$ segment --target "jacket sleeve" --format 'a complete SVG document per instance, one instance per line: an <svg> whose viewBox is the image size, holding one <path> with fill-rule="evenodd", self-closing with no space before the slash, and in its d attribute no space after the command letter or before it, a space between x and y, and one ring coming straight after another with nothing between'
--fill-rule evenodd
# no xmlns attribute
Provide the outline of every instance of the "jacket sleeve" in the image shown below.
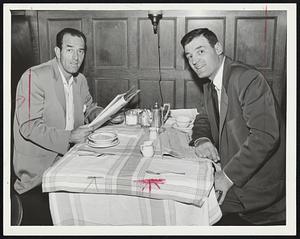
<svg viewBox="0 0 300 239"><path fill-rule="evenodd" d="M69 147L69 143L70 131L53 127L48 126L44 120L43 115L45 104L45 94L41 80L38 76L33 70L29 69L22 76L19 82L17 87L16 100L17 107L16 108L16 116L20 133L26 140L31 141L39 146L48 150L56 152L62 155L68 151Z"/></svg>
<svg viewBox="0 0 300 239"><path fill-rule="evenodd" d="M245 123L248 134L245 141L241 145L239 150L230 160L224 168L224 172L236 185L240 187L247 183L251 178L263 165L270 157L279 144L279 121L276 110L276 103L272 92L268 84L262 74L254 70L248 70L241 75L237 84L235 84L235 88L242 112L242 119Z"/></svg>
<svg viewBox="0 0 300 239"><path fill-rule="evenodd" d="M195 145L195 141L197 141L197 139L203 138L207 138L212 142L213 142L213 138L211 133L211 129L207 114L204 106L203 106L201 111L200 112L196 117L194 123L194 125L192 129L192 139L189 144L190 146L194 146Z"/></svg>
<svg viewBox="0 0 300 239"><path fill-rule="evenodd" d="M89 91L89 89L86 78L84 76L83 78L82 85L82 89L81 89L83 93L84 103L86 109L84 113L85 119L85 123L89 123L90 122L95 118L97 117L97 116L103 109L100 105L99 107L95 101L93 104L93 99Z"/></svg>

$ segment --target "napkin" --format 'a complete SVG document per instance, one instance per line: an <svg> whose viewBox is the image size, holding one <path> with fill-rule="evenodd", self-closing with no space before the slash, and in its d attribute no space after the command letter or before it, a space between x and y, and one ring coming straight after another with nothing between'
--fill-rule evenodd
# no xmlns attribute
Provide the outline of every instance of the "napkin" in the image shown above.
<svg viewBox="0 0 300 239"><path fill-rule="evenodd" d="M171 128L165 128L165 131L160 134L159 137L160 146L161 154L165 156L169 156L181 159L181 158L192 159L196 159L197 157L195 153L194 148L188 145L189 140L189 136L187 133L179 131L175 129Z"/></svg>
<svg viewBox="0 0 300 239"><path fill-rule="evenodd" d="M180 115L184 115L187 116L193 120L194 120L196 116L198 113L196 108L191 108L193 109L176 109L169 111L171 112L170 115L172 117L176 117Z"/></svg>
<svg viewBox="0 0 300 239"><path fill-rule="evenodd" d="M165 126L171 126L175 123L175 119L176 117L181 115L188 116L192 121L193 122L195 120L196 116L198 113L196 108L191 108L193 109L176 109L170 110L170 116L167 120L165 124Z"/></svg>

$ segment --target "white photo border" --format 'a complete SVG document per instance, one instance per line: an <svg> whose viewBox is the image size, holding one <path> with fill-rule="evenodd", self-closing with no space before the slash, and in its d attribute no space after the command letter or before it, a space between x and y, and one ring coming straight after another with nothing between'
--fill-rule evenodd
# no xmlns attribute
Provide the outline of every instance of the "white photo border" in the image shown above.
<svg viewBox="0 0 300 239"><path fill-rule="evenodd" d="M296 42L296 14L297 8L296 4L275 4L271 3L257 4L61 4L57 3L45 4L26 4L3 4L3 103L3 124L4 133L3 144L4 148L3 153L3 173L4 177L3 184L3 235L296 235L296 125L296 84L297 80L296 75L297 64L296 51L297 47ZM276 10L285 10L287 14L287 100L286 105L287 115L287 127L286 158L288 159L286 163L287 201L287 224L284 226L253 226L249 227L245 226L236 227L228 226L209 227L191 226L157 226L153 227L149 226L86 226L70 226L66 227L62 226L54 226L50 227L44 226L33 226L29 227L19 226L10 226L10 147L11 137L10 133L11 127L11 87L10 83L11 75L11 57L10 53L11 47L11 10L190 10L200 6L205 10L216 10L216 5L223 10L244 10L263 11L267 8L269 11Z"/></svg>

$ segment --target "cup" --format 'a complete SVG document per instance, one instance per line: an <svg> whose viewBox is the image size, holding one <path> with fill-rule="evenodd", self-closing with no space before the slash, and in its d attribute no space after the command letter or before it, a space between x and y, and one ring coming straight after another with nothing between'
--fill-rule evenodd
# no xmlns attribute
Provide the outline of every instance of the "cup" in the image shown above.
<svg viewBox="0 0 300 239"><path fill-rule="evenodd" d="M138 112L136 110L132 109L133 110L128 110L125 114L125 119L126 125L137 125L138 123Z"/></svg>
<svg viewBox="0 0 300 239"><path fill-rule="evenodd" d="M150 141L144 141L144 142L141 146L140 144L140 149L144 157L150 158L151 157L154 155L154 149L153 142L149 140Z"/></svg>
<svg viewBox="0 0 300 239"><path fill-rule="evenodd" d="M182 115L178 116L177 116L175 120L178 127L182 128L186 128L190 126L191 122L191 119L189 117Z"/></svg>

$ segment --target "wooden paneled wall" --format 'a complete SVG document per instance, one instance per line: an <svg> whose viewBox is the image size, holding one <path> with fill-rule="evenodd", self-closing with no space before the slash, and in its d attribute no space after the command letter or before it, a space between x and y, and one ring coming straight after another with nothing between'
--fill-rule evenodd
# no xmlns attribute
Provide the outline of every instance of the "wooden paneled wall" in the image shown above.
<svg viewBox="0 0 300 239"><path fill-rule="evenodd" d="M286 54L286 15L285 11L217 11L183 11L165 10L159 26L159 37L153 33L153 29L150 21L147 17L148 11L38 11L37 15L40 53L40 62L47 61L54 56L55 37L57 32L66 26L76 28L86 33L88 49L83 72L87 77L92 94L99 104L105 106L117 94L125 91L134 84L142 90L140 96L133 101L132 105L140 107L151 107L156 101L160 101L159 92L158 49L158 40L160 47L162 81L161 85L165 103L170 101L172 108L201 108L201 80L197 79L190 70L184 58L180 40L186 32L199 27L207 27L214 31L223 45L226 55L234 59L256 66L266 77L274 91L276 97L284 113L285 109L286 72L285 68Z"/></svg>

